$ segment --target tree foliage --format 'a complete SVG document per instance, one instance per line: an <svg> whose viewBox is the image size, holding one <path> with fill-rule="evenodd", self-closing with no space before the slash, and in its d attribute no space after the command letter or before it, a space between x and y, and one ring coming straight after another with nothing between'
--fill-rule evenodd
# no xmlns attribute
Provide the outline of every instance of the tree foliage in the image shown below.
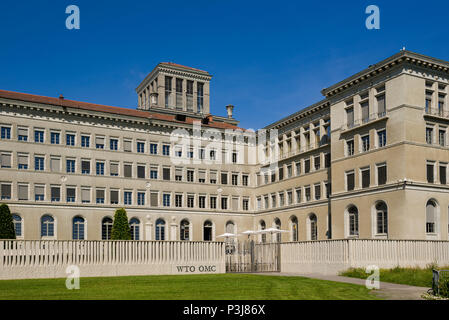
<svg viewBox="0 0 449 320"><path fill-rule="evenodd" d="M131 240L131 236L129 223L128 221L127 214L125 209L121 208L122 209L117 209L115 213L114 218L111 234L111 240Z"/></svg>
<svg viewBox="0 0 449 320"><path fill-rule="evenodd" d="M9 208L7 204L1 204L0 207L0 239L16 239L15 230L12 215Z"/></svg>

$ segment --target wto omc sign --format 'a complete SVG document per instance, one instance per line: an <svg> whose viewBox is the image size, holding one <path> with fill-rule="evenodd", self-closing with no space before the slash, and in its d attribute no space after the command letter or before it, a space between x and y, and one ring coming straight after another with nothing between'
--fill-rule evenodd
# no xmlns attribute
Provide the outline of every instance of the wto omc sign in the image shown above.
<svg viewBox="0 0 449 320"><path fill-rule="evenodd" d="M177 273L217 273L219 268L215 265L201 265L197 266L193 265L183 265L179 266L179 264L176 268Z"/></svg>

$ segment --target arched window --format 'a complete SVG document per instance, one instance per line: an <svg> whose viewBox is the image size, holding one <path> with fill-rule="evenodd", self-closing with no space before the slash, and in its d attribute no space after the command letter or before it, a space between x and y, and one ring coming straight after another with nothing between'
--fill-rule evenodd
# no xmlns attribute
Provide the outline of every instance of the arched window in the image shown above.
<svg viewBox="0 0 449 320"><path fill-rule="evenodd" d="M190 224L188 220L185 219L181 221L180 226L180 240L185 241L189 241L190 239Z"/></svg>
<svg viewBox="0 0 449 320"><path fill-rule="evenodd" d="M426 210L426 233L432 234L437 233L436 222L437 224L437 207L436 203L432 200L427 201Z"/></svg>
<svg viewBox="0 0 449 320"><path fill-rule="evenodd" d="M351 206L348 210L349 228L349 236L356 236L359 234L358 219L358 210L355 206Z"/></svg>
<svg viewBox="0 0 449 320"><path fill-rule="evenodd" d="M233 222L232 221L228 221L226 224L226 233L230 233L234 234L235 232L235 226Z"/></svg>
<svg viewBox="0 0 449 320"><path fill-rule="evenodd" d="M140 240L140 223L139 219L135 218L132 218L129 223L130 225L131 239L134 240Z"/></svg>
<svg viewBox="0 0 449 320"><path fill-rule="evenodd" d="M203 237L204 241L212 241L212 229L213 227L212 222L208 221L205 221L203 227Z"/></svg>
<svg viewBox="0 0 449 320"><path fill-rule="evenodd" d="M275 228L279 230L281 229L281 222L279 218L277 218L274 220L275 226ZM280 233L276 233L276 240L277 242L281 242L281 233L279 232Z"/></svg>
<svg viewBox="0 0 449 320"><path fill-rule="evenodd" d="M298 241L298 220L296 216L292 216L291 219L291 227L292 237L292 241Z"/></svg>
<svg viewBox="0 0 449 320"><path fill-rule="evenodd" d="M260 226L260 230L264 230L266 229L266 225L264 220L261 220L259 224ZM261 234L261 239L262 243L265 243L266 241L266 234L264 233Z"/></svg>
<svg viewBox="0 0 449 320"><path fill-rule="evenodd" d="M376 204L376 218L377 230L377 234L387 234L388 232L388 214L387 205L382 201Z"/></svg>
<svg viewBox="0 0 449 320"><path fill-rule="evenodd" d="M19 215L13 214L12 216L13 220L16 237L21 237L22 235L22 219Z"/></svg>
<svg viewBox="0 0 449 320"><path fill-rule="evenodd" d="M41 219L41 237L53 237L54 235L54 218L48 215L44 215Z"/></svg>
<svg viewBox="0 0 449 320"><path fill-rule="evenodd" d="M309 224L310 240L317 240L317 219L316 215L312 213L312 214L309 215Z"/></svg>
<svg viewBox="0 0 449 320"><path fill-rule="evenodd" d="M112 218L108 217L104 217L102 221L102 240L110 240L111 238L111 234L113 222Z"/></svg>
<svg viewBox="0 0 449 320"><path fill-rule="evenodd" d="M156 222L156 240L160 240L161 241L165 240L165 221L162 219L158 219Z"/></svg>
<svg viewBox="0 0 449 320"><path fill-rule="evenodd" d="M84 218L77 216L73 218L72 227L72 239L75 240L84 240L84 236L85 232L84 228L85 226L85 222Z"/></svg>

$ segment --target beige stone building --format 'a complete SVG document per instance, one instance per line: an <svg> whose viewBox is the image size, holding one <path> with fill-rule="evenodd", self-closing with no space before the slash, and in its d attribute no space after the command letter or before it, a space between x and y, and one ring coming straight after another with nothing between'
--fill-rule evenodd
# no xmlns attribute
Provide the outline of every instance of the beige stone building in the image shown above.
<svg viewBox="0 0 449 320"><path fill-rule="evenodd" d="M18 239L109 239L114 210L126 207L134 240L220 240L217 236L226 232L240 233L246 230L260 230L272 227L290 231L279 235L256 235L262 241L293 241L352 238L381 239L435 239L448 240L449 186L447 179L449 165L449 109L448 105L449 62L406 51L402 51L322 91L323 100L264 128L271 134L267 142L249 131L240 129L232 114L233 106L227 106L228 117L211 116L209 83L212 77L208 72L171 63L160 63L137 88L138 106L135 110L5 91L0 91L1 160L0 177L2 202L8 203L14 215Z"/></svg>

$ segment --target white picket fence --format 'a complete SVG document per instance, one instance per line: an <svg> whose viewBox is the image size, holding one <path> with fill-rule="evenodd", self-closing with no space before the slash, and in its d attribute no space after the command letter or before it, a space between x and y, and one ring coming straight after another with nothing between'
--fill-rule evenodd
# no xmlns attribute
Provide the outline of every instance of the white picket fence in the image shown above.
<svg viewBox="0 0 449 320"><path fill-rule="evenodd" d="M442 266L449 266L449 241L403 240L375 240L348 239L344 240L331 240L284 243L281 244L281 272L311 274L309 273L334 274L352 267L357 268L365 268L370 265L375 265L381 268L393 268L397 266L404 267L425 267L432 263Z"/></svg>
<svg viewBox="0 0 449 320"><path fill-rule="evenodd" d="M67 267L73 265L79 267L81 276L116 276L135 275L207 273L225 273L225 252L224 243L220 242L161 241L42 241L1 240L0 245L0 279L55 278L63 278L67 276L66 271Z"/></svg>

